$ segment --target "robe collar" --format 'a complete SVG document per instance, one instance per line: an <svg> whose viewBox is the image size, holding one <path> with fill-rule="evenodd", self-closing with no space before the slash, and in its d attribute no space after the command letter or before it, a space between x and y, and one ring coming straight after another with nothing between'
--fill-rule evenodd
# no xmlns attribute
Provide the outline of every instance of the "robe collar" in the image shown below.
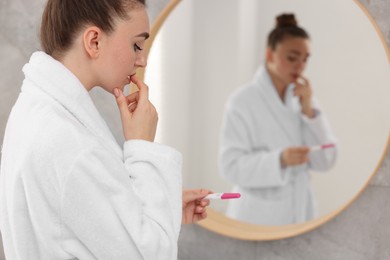
<svg viewBox="0 0 390 260"><path fill-rule="evenodd" d="M300 133L296 133L296 128L295 130L292 126L295 122L292 120L296 120L299 110L296 109L300 107L300 104L298 98L294 96L293 92L295 85L291 83L287 88L285 95L284 102L281 99L274 85L265 64L257 70L253 79L251 83L257 87L262 97L262 99L265 103L285 134L291 144L296 145L301 144Z"/></svg>
<svg viewBox="0 0 390 260"><path fill-rule="evenodd" d="M104 139L112 150L122 157L123 157L121 149L115 140L105 121L103 119L96 108L88 92L76 76L61 63L45 53L40 51L39 51L32 54L29 62L23 68L26 79L32 81L33 85L27 85L22 87L22 92L25 87L35 87L44 92L56 101L68 111L83 125L88 129L96 136Z"/></svg>

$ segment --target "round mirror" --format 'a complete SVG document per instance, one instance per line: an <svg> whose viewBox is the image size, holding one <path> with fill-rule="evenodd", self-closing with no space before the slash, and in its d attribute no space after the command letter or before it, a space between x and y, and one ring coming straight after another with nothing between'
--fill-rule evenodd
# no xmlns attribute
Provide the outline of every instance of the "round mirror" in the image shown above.
<svg viewBox="0 0 390 260"><path fill-rule="evenodd" d="M204 0L183 0L170 2L152 29L151 45L145 77L146 83L151 87L150 96L159 113L159 126L155 140L176 147L184 155L183 176L183 186L187 188L202 187L218 192L229 192L233 186L220 175L218 167L218 148L225 103L230 94L245 83L251 80L256 70L264 61L267 35L274 26L276 16L282 13L294 13L300 26L306 29L311 39L311 56L305 74L310 80L315 94L327 116L338 142L339 151L336 164L329 171L319 174L315 172L311 173L311 185L317 201L319 217L306 223L284 226L263 226L240 222L225 216L227 201L212 201L208 219L199 223L204 227L224 235L243 239L264 240L284 238L308 231L331 219L351 203L366 186L378 167L389 144L390 117L389 112L390 78L387 52L375 28L357 2L332 0L319 2L282 0L268 1L248 0L244 1Z"/></svg>

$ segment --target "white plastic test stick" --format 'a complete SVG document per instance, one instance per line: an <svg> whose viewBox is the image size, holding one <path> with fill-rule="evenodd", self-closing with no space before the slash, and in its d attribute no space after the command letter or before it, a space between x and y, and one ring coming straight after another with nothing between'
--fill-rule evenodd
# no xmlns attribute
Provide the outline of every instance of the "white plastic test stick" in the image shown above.
<svg viewBox="0 0 390 260"><path fill-rule="evenodd" d="M241 194L239 193L214 193L206 196L205 199L223 199L221 200L228 199L236 199L241 197Z"/></svg>
<svg viewBox="0 0 390 260"><path fill-rule="evenodd" d="M314 146L310 148L310 151L316 151L326 149L335 147L335 144L323 144L325 145Z"/></svg>

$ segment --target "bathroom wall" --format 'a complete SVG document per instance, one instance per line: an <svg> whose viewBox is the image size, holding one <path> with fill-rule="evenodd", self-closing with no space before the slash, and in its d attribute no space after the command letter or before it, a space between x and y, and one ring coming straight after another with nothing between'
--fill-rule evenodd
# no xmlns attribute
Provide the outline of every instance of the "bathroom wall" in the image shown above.
<svg viewBox="0 0 390 260"><path fill-rule="evenodd" d="M390 259L390 192L390 152L385 158L377 174L369 186L351 206L330 222L313 231L294 238L264 242L256 242L237 240L221 236L203 229L196 225L183 226L179 242L179 259L183 260L200 259L268 259L276 260L289 259L352 259L357 260L376 259ZM0 0L0 94L0 143L3 137L5 125L10 110L18 94L23 77L21 68L27 61L33 51L39 49L37 37L37 29L45 0ZM390 7L389 0L359 0L367 8L385 37L386 42L390 47ZM92 94L96 103L103 106L102 113L115 133L119 136L120 131L117 127L119 120L112 100L100 91L96 91ZM169 0L148 0L150 17L152 22ZM5 258L0 254L0 260Z"/></svg>

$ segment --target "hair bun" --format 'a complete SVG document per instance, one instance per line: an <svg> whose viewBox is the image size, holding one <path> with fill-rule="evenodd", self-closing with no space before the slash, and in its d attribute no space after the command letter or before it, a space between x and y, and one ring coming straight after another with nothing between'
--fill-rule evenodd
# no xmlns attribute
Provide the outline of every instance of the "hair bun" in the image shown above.
<svg viewBox="0 0 390 260"><path fill-rule="evenodd" d="M278 16L277 15L276 22L276 28L284 27L297 26L297 20L295 18L294 14L282 14Z"/></svg>

